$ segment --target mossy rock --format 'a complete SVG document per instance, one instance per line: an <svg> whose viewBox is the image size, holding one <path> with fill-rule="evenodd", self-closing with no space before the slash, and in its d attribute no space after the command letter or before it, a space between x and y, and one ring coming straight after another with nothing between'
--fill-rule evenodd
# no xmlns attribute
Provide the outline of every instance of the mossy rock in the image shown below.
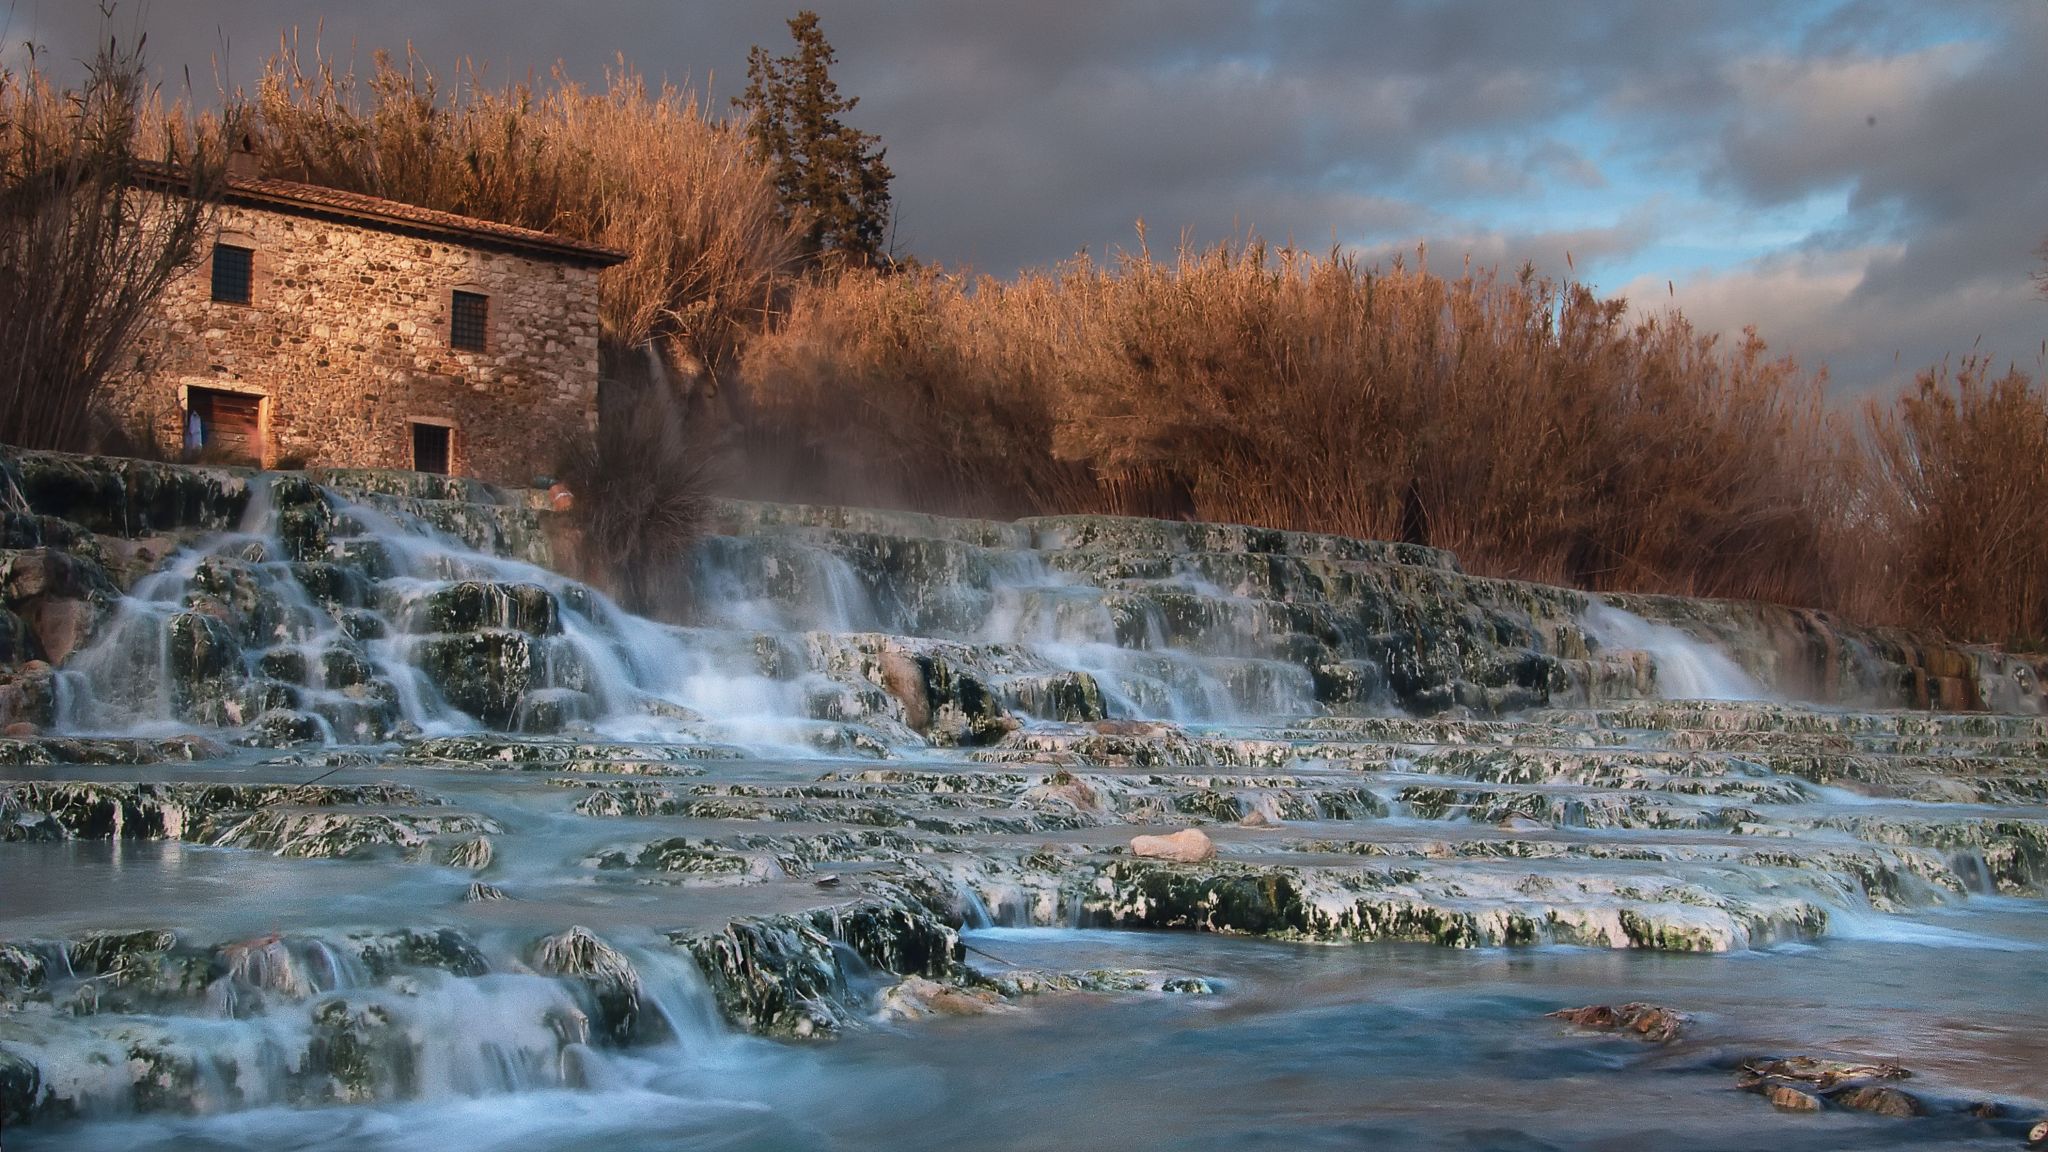
<svg viewBox="0 0 2048 1152"><path fill-rule="evenodd" d="M385 1006L373 1003L358 1008L342 997L316 1004L310 1013L312 1026L305 1054L292 1079L292 1098L299 1103L359 1103L412 1098L419 1091L416 1050L404 1027Z"/></svg>
<svg viewBox="0 0 2048 1152"><path fill-rule="evenodd" d="M555 596L539 584L474 581L461 581L432 591L408 612L408 631L423 633L462 633L489 630L512 630L535 636L553 635L561 630Z"/></svg>
<svg viewBox="0 0 2048 1152"><path fill-rule="evenodd" d="M545 687L546 656L537 638L519 631L491 630L425 637L413 648L412 662L424 672L449 705L500 731L512 727L521 698L531 689Z"/></svg>
<svg viewBox="0 0 2048 1152"><path fill-rule="evenodd" d="M358 935L350 941L373 978L383 979L409 968L434 969L459 977L479 977L490 970L488 962L476 945L457 929L404 929L389 933Z"/></svg>
<svg viewBox="0 0 2048 1152"><path fill-rule="evenodd" d="M25 1125L35 1116L42 1102L43 1092L40 1069L31 1061L0 1044L0 1130Z"/></svg>

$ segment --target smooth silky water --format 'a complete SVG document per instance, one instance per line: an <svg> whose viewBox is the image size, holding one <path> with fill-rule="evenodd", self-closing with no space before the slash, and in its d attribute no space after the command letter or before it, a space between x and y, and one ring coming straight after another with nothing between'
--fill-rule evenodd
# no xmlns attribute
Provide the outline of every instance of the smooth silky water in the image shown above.
<svg viewBox="0 0 2048 1152"><path fill-rule="evenodd" d="M1387 695L1325 701L1332 669L1380 675L1357 650L1310 674L1268 600L1216 584L1182 558L1113 585L1019 548L925 539L919 580L891 584L843 534L716 536L697 559L698 617L686 628L644 621L558 574L468 547L387 502L325 495L337 519L328 555L370 556L346 612L308 588L263 498L239 531L203 542L139 585L101 641L67 666L61 719L70 734L141 737L261 729L250 700L314 718L318 741L292 752L253 747L189 764L0 766L0 781L402 785L422 801L375 811L487 821L493 858L480 876L510 899L462 900L477 871L385 843L335 860L162 838L0 843L0 938L58 942L112 929L171 928L198 945L234 941L244 970L183 1011L133 1018L199 1056L194 1084L153 1107L127 1078L118 1013L73 1033L0 1017L0 1041L75 1091L77 1113L6 1133L7 1149L614 1149L2013 1148L2012 1130L1951 1115L1902 1121L1842 1111L1787 1116L1734 1086L1741 1058L1796 1053L1900 1061L1926 1099L2042 1105L2048 1057L2048 925L2040 901L1991 894L2025 876L1967 843L1909 860L1882 910L1842 877L1741 854L1778 845L1864 848L1857 830L1930 818L2042 821L2034 805L1935 803L1795 780L1738 757L1665 766L1677 736L1528 724L1496 744L1501 756L1591 748L1623 767L1534 776L1449 759L1461 745L1412 740L1351 764L1320 745L1345 733L1304 719L1391 717ZM1714 956L1557 945L1296 944L1211 934L1090 928L1110 914L1013 871L974 871L974 858L1049 851L1115 862L1132 832L1210 820L1219 797L1275 827L1207 823L1227 861L1357 867L1381 859L1452 878L1420 895L1445 907L1542 899L1574 883L1625 906L1646 868L1688 869L1686 901L1804 899L1825 911L1819 936L1740 927L1735 950ZM965 1019L857 1020L831 1041L800 1043L747 1036L726 1023L700 969L666 935L806 910L896 873L876 857L761 864L745 875L680 878L617 862L669 838L800 837L868 826L929 838L899 855L952 869L968 964L979 971L1135 969L1209 979L1215 994L1041 994ZM531 677L503 723L542 733L477 755L569 740L625 761L488 765L414 754L422 741L490 735L449 699L442 594L464 580L489 588L483 613L500 633L524 627L520 585L542 589L558 625L533 631ZM875 685L873 634L953 645L987 666L1028 755L978 760L914 727ZM635 969L651 1029L632 1045L566 1044L552 1027L591 1006L569 984L534 971L532 942L576 924L600 935ZM322 1004L392 1020L403 1042L368 1059L405 1062L407 1091L344 1104L286 1103ZM1666 696L1740 702L1768 695L1735 661L1679 630L1594 603L1580 622L1588 642L1653 660ZM217 677L246 686L203 700L172 685L180 614L227 583L259 606L262 628ZM369 974L349 951L352 933L425 926L457 930L481 956L482 975ZM1555 1008L1647 1000L1695 1014L1694 1031L1670 1046L1581 1032L1544 1016ZM734 811L590 815L577 802L637 788L737 805ZM1210 758L1106 766L1085 760L1096 733L1183 742ZM1093 684L1104 722L1085 728L1027 706L1049 682ZM876 769L949 778L1024 776L981 795L851 782ZM870 1010L893 980L838 944L846 1000ZM1031 791L1075 787L1125 806L1083 819ZM1292 741L1317 751L1252 763L1242 745ZM257 1010L232 998L251 984L281 995ZM303 684L272 682L276 669L304 666ZM846 815L869 794L888 810Z"/></svg>
<svg viewBox="0 0 2048 1152"><path fill-rule="evenodd" d="M974 948L1024 965L1169 967L1224 979L1217 997L1067 998L1008 1014L879 1030L806 1049L728 1035L706 1024L671 1046L603 1058L584 1090L536 1090L398 1104L103 1122L11 1136L27 1149L613 1149L1530 1148L1681 1149L2014 1148L2013 1137L1934 1121L1899 1121L1848 1113L1784 1117L1734 1089L1728 1064L1747 1053L1820 1049L1910 1054L1920 1090L2034 1094L2048 1058L2048 1012L2040 909L2014 902L1912 920L1882 939L1843 939L1720 957L1678 957L1563 948L1461 952L1418 946L1304 947L1179 934L1001 929L968 934ZM1559 1005L1630 998L1685 1005L1700 1016L1697 1034L1681 1048L1576 1033L1541 1015Z"/></svg>

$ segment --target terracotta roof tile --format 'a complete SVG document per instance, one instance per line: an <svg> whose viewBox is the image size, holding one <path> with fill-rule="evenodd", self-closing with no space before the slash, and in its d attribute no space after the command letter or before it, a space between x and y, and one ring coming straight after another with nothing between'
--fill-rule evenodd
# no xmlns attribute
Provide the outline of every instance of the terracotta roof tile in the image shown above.
<svg viewBox="0 0 2048 1152"><path fill-rule="evenodd" d="M427 236L469 246L511 250L537 257L586 266L607 267L626 261L627 253L560 235L308 183L275 179L231 176L226 179L225 201L240 205L339 220L361 226ZM143 173L144 182L175 188L182 180L182 173L167 166L149 165Z"/></svg>

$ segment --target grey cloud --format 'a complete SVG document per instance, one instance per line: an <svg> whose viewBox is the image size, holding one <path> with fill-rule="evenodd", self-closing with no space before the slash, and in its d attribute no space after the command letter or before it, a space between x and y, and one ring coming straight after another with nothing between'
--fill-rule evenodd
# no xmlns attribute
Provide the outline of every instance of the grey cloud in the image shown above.
<svg viewBox="0 0 2048 1152"><path fill-rule="evenodd" d="M1456 257L1560 271L1568 249L1581 268L1642 252L1677 223L1686 197L1714 199L1728 215L1834 193L1847 196L1848 215L1798 249L1713 277L1676 268L1646 278L1660 298L1668 275L1730 324L1759 320L1780 347L1829 351L1845 383L1889 380L1891 354L1922 361L1975 342L2017 354L2037 344L2048 309L2025 292L2031 253L2048 226L2048 158L2038 110L2048 106L2048 5L1972 0L1931 7L1915 0L1697 0L1558 5L1485 0L1359 4L1338 0L1248 5L1228 0L1050 0L1029 4L935 0L802 0L819 10L838 53L841 88L862 98L854 122L883 136L898 177L899 245L921 256L998 273L1135 243L1134 221L1147 220L1155 247L1184 233L1200 243L1246 231L1319 248L1334 239L1374 257L1428 243L1439 266ZM646 73L711 87L719 104L743 85L746 47L786 43L782 22L797 5L676 0L354 0L147 0L152 57L169 72L189 65L204 84L210 56L229 44L230 80L247 83L283 27L324 25L327 50L366 63L372 49L414 42L431 64L472 57L501 79L563 63L579 78L595 79L620 51ZM1673 173L1663 201L1568 228L1505 227L1456 202L1614 187L1617 157L1652 158ZM1 0L60 57L88 51L97 16L80 0ZM1989 56L1922 47L1932 34L1960 25L1991 28ZM1588 156L1560 128L1571 117L1607 125L1610 151ZM1880 343L1845 347L1844 332Z"/></svg>
<svg viewBox="0 0 2048 1152"><path fill-rule="evenodd" d="M1902 49L1880 30L1878 47L1835 26L1824 30L1827 54L1773 61L1738 102L1714 179L1761 203L1836 190L1847 192L1848 219L1814 240L1817 251L1800 259L1810 268L1847 254L1861 270L1845 287L1832 275L1807 280L1839 291L1792 340L1827 349L1844 387L1895 386L1942 356L1976 353L2038 371L2048 312L2027 281L2048 223L2048 139L2039 110L2048 107L2048 5L1991 9L2004 26L1987 46ZM1759 278L1784 285L1788 266L1752 269Z"/></svg>

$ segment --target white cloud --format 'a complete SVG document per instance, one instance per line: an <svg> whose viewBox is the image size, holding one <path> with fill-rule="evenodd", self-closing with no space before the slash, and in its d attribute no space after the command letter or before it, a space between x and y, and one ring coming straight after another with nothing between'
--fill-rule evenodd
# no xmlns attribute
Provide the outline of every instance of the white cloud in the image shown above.
<svg viewBox="0 0 2048 1152"><path fill-rule="evenodd" d="M2039 341L2048 337L2048 306L2024 283L2000 276L1982 276L1950 284L1930 285L1927 294L1909 299L1867 290L1874 274L1906 257L1904 245L1884 244L1837 251L1803 251L1773 255L1730 270L1695 273L1672 282L1658 277L1641 277L1621 289L1638 314L1655 313L1675 304L1703 331L1718 332L1732 342L1746 326L1755 325L1776 353L1792 355L1810 367L1826 362L1837 394L1883 393L1911 381L1918 372L1941 361L1975 353L1989 356L2001 369L2011 363L2028 372L2040 372Z"/></svg>

